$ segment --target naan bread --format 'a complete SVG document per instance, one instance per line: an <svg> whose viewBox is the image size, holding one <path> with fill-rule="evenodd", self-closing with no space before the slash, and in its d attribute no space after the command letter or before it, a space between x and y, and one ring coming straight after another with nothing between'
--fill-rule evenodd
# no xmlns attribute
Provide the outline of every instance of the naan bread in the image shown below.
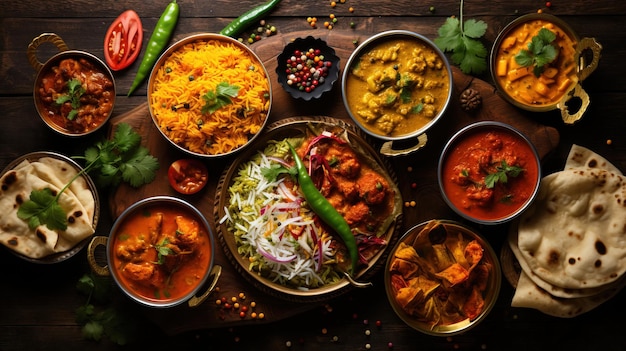
<svg viewBox="0 0 626 351"><path fill-rule="evenodd" d="M520 218L517 227L513 226L508 238L508 243L521 268L512 303L513 307L535 308L549 315L560 317L573 317L589 311L611 298L625 286L626 280L624 273L626 269L626 182L620 170L595 152L577 145L573 145L568 156L564 170L544 177L536 201Z"/></svg>
<svg viewBox="0 0 626 351"><path fill-rule="evenodd" d="M603 292L607 289L615 287L621 284L621 280L605 285L599 287L578 289L567 289L550 283L542 279L534 273L526 262L519 249L517 239L518 241L518 235L517 224L514 224L514 227L508 238L510 247L513 254L519 264L522 271L530 282L535 284L541 289L557 298L576 298L592 296Z"/></svg>
<svg viewBox="0 0 626 351"><path fill-rule="evenodd" d="M530 270L543 280L563 288L580 289L597 287L617 280L626 270L626 181L623 176L603 169L593 169L571 168L543 177L536 201L520 218L518 234L518 247Z"/></svg>
<svg viewBox="0 0 626 351"><path fill-rule="evenodd" d="M533 308L552 316L564 318L571 318L587 312L595 308L610 299L618 293L626 281L622 278L619 284L598 294L586 297L574 298L562 298L556 297L539 287L522 271L512 300L511 307Z"/></svg>
<svg viewBox="0 0 626 351"><path fill-rule="evenodd" d="M79 176L60 196L58 202L68 216L68 226L66 230L51 230L43 225L30 230L27 222L17 217L17 213L20 203L29 199L32 191L48 188L57 193L77 174L77 170L71 165L64 161L46 157L33 162L26 160L4 174L0 180L0 243L23 255L32 258L40 258L56 253L67 251L81 241L94 233L93 223L95 214L95 199L84 178Z"/></svg>

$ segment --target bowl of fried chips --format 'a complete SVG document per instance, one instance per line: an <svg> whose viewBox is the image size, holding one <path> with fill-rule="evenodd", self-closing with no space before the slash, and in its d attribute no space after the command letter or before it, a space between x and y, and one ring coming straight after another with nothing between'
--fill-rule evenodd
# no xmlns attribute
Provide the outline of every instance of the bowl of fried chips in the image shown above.
<svg viewBox="0 0 626 351"><path fill-rule="evenodd" d="M36 263L56 263L70 258L83 248L95 231L99 216L99 199L95 185L87 173L76 177L83 168L71 159L58 153L42 151L23 155L8 164L0 175L0 243L21 258Z"/></svg>
<svg viewBox="0 0 626 351"><path fill-rule="evenodd" d="M414 329L429 335L440 336L450 336L465 332L479 324L489 314L498 297L501 285L501 271L498 258L490 245L482 236L472 229L460 223L447 220L430 220L413 227L401 238L391 251L387 261L384 278L386 291L390 304L396 313L406 324Z"/></svg>

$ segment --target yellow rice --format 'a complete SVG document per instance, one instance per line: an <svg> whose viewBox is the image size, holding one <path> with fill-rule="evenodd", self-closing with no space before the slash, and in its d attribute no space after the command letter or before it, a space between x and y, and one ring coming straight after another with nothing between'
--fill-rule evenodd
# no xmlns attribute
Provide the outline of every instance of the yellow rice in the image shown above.
<svg viewBox="0 0 626 351"><path fill-rule="evenodd" d="M246 144L250 138L260 132L269 110L269 81L262 66L255 57L234 43L216 39L192 41L175 51L161 64L156 73L150 99L151 108L160 129L170 140L184 148L199 154L216 155L228 153ZM221 81L239 87L238 96L231 99L233 103L219 108L216 112L202 114L201 111L206 101L201 97L210 91L214 91Z"/></svg>

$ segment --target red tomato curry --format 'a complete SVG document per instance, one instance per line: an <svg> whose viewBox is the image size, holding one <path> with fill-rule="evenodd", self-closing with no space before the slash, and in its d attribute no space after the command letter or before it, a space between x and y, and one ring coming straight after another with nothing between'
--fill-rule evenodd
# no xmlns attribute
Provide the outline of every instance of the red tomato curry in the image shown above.
<svg viewBox="0 0 626 351"><path fill-rule="evenodd" d="M519 136L504 129L492 129L488 130L477 130L461 139L449 150L442 167L442 186L450 202L461 212L473 218L480 220L496 220L504 218L514 213L524 205L532 196L538 181L539 166L537 162L533 151L526 141Z"/></svg>
<svg viewBox="0 0 626 351"><path fill-rule="evenodd" d="M203 280L209 269L212 251L208 233L199 220L179 206L154 205L147 208L136 211L127 217L115 235L112 250L112 262L120 283L131 293L148 300L163 302L177 300L192 292Z"/></svg>

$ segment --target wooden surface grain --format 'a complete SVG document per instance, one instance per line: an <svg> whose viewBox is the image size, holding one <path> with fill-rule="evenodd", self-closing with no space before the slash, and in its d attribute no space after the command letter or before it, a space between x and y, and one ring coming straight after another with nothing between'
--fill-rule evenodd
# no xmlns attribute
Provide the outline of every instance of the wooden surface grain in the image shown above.
<svg viewBox="0 0 626 351"><path fill-rule="evenodd" d="M393 314L386 297L380 274L373 279L374 286L319 304L294 306L287 304L267 311L290 311L280 314L269 313L264 320L244 322L214 305L198 311L174 310L163 313L138 306L116 291L111 305L130 315L137 329L137 342L125 348L168 349L250 350L497 350L560 349L583 350L625 350L626 341L620 321L626 307L624 291L597 309L573 319L561 319L547 316L537 311L510 307L513 288L505 283L495 308L483 323L469 333L449 338L428 337L407 327ZM594 37L604 46L599 67L583 84L591 99L591 105L584 118L573 126L564 126L558 113L528 113L501 103L486 75L471 77L455 73L456 92L467 84L481 88L488 107L480 117L467 115L455 104L441 124L434 129L426 148L411 156L391 159L391 163L399 178L399 186L405 200L416 200L416 206L404 208L404 226L442 216L458 220L441 199L433 169L438 151L456 128L476 118L503 119L522 126L538 144L546 142L543 171L547 173L560 169L572 144L576 143L592 149L612 161L619 169L626 170L626 116L626 68L624 64L626 4L611 0L589 1L553 1L549 9L543 1L516 1L464 1L464 17L486 21L489 25L482 42L489 48L501 29L519 15L543 10L566 20L581 37ZM103 59L103 36L111 21L124 10L132 8L141 16L144 29L144 46L168 0L151 1L33 0L10 0L3 3L0 17L0 169L19 156L31 151L52 150L71 156L81 154L87 146L108 135L106 129L88 138L68 139L49 131L36 115L32 94L35 72L26 60L26 47L33 38L44 32L56 32L73 49L85 50ZM33 265L0 248L0 266L3 270L0 294L0 350L104 350L119 349L108 337L98 342L84 339L74 311L86 301L76 290L76 282L88 269L85 251L63 263L52 265ZM353 48L351 41L342 37L364 37L389 29L413 30L433 40L447 16L459 15L459 2L450 0L436 2L348 0L332 9L327 1L306 1L284 0L266 20L277 27L280 35L263 39L252 47L267 56L277 55L283 43L300 34L311 32L336 46L344 58ZM258 5L259 0L178 0L182 14L173 35L178 38L196 32L217 32L245 9ZM131 98L125 95L138 67L138 62L114 75L119 89L113 121L129 120L145 130L153 127L146 113L145 84ZM282 92L277 90L271 117L275 121L290 115L327 115L348 120L337 88L321 103L304 104L281 97ZM263 296L245 283L234 278L223 282L223 288L230 293L241 289L262 304L283 304ZM105 205L97 232L106 235L118 209L135 199L131 195L124 199L116 198L114 210ZM332 12L339 18L334 30L309 28L306 20L310 15L325 20ZM507 226L479 227L496 249L502 245ZM164 159L180 156L156 134L147 140ZM228 159L209 164L216 178L228 164ZM42 61L56 52L55 48L44 46L39 52ZM210 202L204 210L210 214L213 195L210 189L202 197ZM117 193L104 191L100 198L110 201ZM159 191L170 192L169 188L158 187L143 194Z"/></svg>

